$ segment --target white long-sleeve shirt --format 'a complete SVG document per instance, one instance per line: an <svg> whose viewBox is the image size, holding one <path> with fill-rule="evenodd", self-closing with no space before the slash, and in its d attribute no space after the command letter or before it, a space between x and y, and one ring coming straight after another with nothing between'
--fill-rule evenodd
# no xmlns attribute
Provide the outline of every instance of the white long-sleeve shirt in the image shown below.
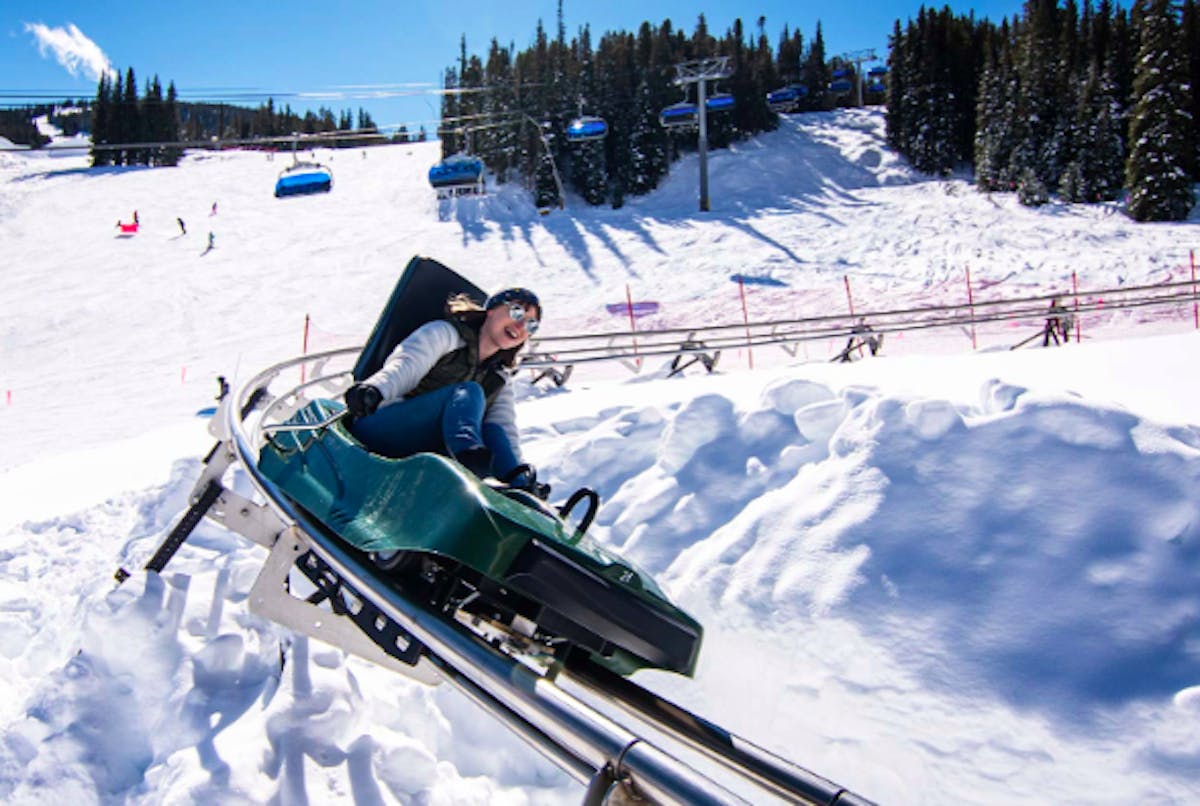
<svg viewBox="0 0 1200 806"><path fill-rule="evenodd" d="M401 342L391 353L378 371L366 379L366 383L379 389L383 398L383 405L397 403L413 390L443 356L466 346L466 342L455 327L447 320L434 320L421 326ZM496 392L485 411L484 422L497 424L505 431L518 461L521 457L515 411L515 399L506 373L500 372L506 383Z"/></svg>

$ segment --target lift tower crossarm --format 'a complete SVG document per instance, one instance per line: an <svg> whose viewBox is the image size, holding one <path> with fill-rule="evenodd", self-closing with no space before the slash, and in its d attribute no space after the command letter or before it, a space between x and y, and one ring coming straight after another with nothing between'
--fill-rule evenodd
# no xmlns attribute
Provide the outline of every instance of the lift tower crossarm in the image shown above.
<svg viewBox="0 0 1200 806"><path fill-rule="evenodd" d="M862 75L861 66L863 62L878 61L875 49L869 48L867 49L852 51L841 54L839 58L847 62L853 62L855 66L855 86L856 92L855 103L856 107L863 107L862 90Z"/></svg>

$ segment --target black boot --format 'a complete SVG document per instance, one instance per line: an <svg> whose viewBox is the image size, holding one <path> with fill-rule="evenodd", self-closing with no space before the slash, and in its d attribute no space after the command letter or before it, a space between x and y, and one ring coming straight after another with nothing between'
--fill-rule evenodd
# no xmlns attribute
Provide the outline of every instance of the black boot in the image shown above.
<svg viewBox="0 0 1200 806"><path fill-rule="evenodd" d="M475 448L471 448L461 452L453 457L460 464L478 478L482 479L493 475L491 470L492 454L488 448L480 446Z"/></svg>

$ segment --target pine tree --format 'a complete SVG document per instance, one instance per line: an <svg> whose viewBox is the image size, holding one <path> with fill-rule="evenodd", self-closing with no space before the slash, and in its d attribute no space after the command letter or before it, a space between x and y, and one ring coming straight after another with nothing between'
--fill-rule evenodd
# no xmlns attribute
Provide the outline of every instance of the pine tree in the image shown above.
<svg viewBox="0 0 1200 806"><path fill-rule="evenodd" d="M141 105L141 115L143 123L142 137L144 142L160 143L164 141L167 135L163 124L164 112L161 85L156 74L148 84ZM143 150L143 164L159 165L161 162L162 146L155 146Z"/></svg>
<svg viewBox="0 0 1200 806"><path fill-rule="evenodd" d="M1017 180L1017 193L1018 199L1022 205L1035 207L1046 204L1049 200L1049 194L1037 171L1027 165L1021 170Z"/></svg>
<svg viewBox="0 0 1200 806"><path fill-rule="evenodd" d="M95 147L111 143L111 138L113 105L112 100L112 85L109 73L102 73L98 85L93 115L91 160L93 166L104 166L112 164L113 155L110 150Z"/></svg>
<svg viewBox="0 0 1200 806"><path fill-rule="evenodd" d="M807 88L806 101L806 109L812 110L821 108L831 76L830 69L826 61L825 48L820 20L818 20L813 40L801 70L801 83Z"/></svg>
<svg viewBox="0 0 1200 806"><path fill-rule="evenodd" d="M1132 112L1131 100L1133 96L1134 61L1138 46L1136 32L1130 22L1127 11L1123 8L1116 8L1113 12L1111 31L1112 35L1108 52L1106 57L1105 66L1112 78L1115 88L1114 97L1118 100L1122 131L1127 132Z"/></svg>
<svg viewBox="0 0 1200 806"><path fill-rule="evenodd" d="M987 56L978 94L974 156L977 186L984 191L1007 191L1015 188L1015 180L1009 170L1016 139L1013 101L1017 94L1017 77L1008 58L1011 53L1008 28L1006 22L995 34L995 41L987 47Z"/></svg>
<svg viewBox="0 0 1200 806"><path fill-rule="evenodd" d="M1070 164L1086 157L1080 153L1077 141L1081 136L1077 114L1086 67L1080 60L1080 45L1078 9L1074 0L1068 0L1056 16L1058 35L1053 69L1054 93L1056 100L1056 117L1044 160L1049 164L1048 172L1058 169L1057 181L1061 183L1063 176Z"/></svg>
<svg viewBox="0 0 1200 806"><path fill-rule="evenodd" d="M888 69L889 73L885 117L885 134L887 142L893 149L900 150L904 139L904 133L907 128L904 99L907 97L906 68L908 61L905 54L907 40L902 31L898 18L894 23L889 43Z"/></svg>
<svg viewBox="0 0 1200 806"><path fill-rule="evenodd" d="M568 162L572 188L589 204L598 206L608 200L607 172L604 145L602 141L593 140L574 144L571 148ZM575 67L575 82L578 94L578 105L577 110L579 114L591 114L598 97L596 85L594 54L592 50L589 30L585 27L574 44L571 60Z"/></svg>
<svg viewBox="0 0 1200 806"><path fill-rule="evenodd" d="M133 68L129 67L125 73L125 79L121 86L121 93L117 101L117 124L119 136L119 142L123 144L132 144L140 141L140 121L138 111L138 98ZM118 152L120 160L118 164L127 165L135 165L138 161L138 151L133 148L126 148Z"/></svg>
<svg viewBox="0 0 1200 806"><path fill-rule="evenodd" d="M781 34L776 54L776 71L784 85L789 85L798 81L800 73L800 65L803 53L803 39L798 29L794 34L790 33L786 24Z"/></svg>
<svg viewBox="0 0 1200 806"><path fill-rule="evenodd" d="M1192 142L1191 97L1186 85L1187 61L1181 47L1180 31L1170 0L1137 0L1134 9L1134 19L1139 38L1134 85L1135 105L1129 131L1130 153L1126 167L1126 180L1129 191L1128 211L1137 221L1177 221L1185 219L1194 203L1191 176L1187 173Z"/></svg>
<svg viewBox="0 0 1200 806"><path fill-rule="evenodd" d="M441 141L441 150L443 158L453 155L463 149L464 145L459 127L460 123L460 113L459 108L460 96L457 91L459 87L459 72L454 68L447 68L443 73L441 105L441 125L438 130Z"/></svg>
<svg viewBox="0 0 1200 806"><path fill-rule="evenodd" d="M778 127L778 118L769 108L766 103L766 95L778 86L780 82L767 36L760 30L758 41L753 57L749 97L737 99L739 108L745 107L748 111L742 119L742 126L746 132L772 131Z"/></svg>
<svg viewBox="0 0 1200 806"><path fill-rule="evenodd" d="M165 140L169 142L180 142L180 130L177 93L173 80L168 86L165 100L163 117L164 123ZM164 153L163 164L169 166L177 165L182 155L181 149L175 148L167 148Z"/></svg>
<svg viewBox="0 0 1200 806"><path fill-rule="evenodd" d="M485 161L500 183L508 182L508 175L516 159L518 125L511 119L517 107L517 94L514 82L511 50L502 47L494 37L490 42L487 60L484 66L484 81L489 90L482 96L481 111L485 122L492 128L479 131L477 146L478 153Z"/></svg>
<svg viewBox="0 0 1200 806"><path fill-rule="evenodd" d="M602 38L596 53L596 83L604 116L609 124L609 133L603 142L609 203L615 208L623 206L626 195L632 192L633 156L634 147L631 140L634 112L630 101L635 97L637 69L636 60L636 41L632 35L610 32Z"/></svg>
<svg viewBox="0 0 1200 806"><path fill-rule="evenodd" d="M638 87L634 112L633 128L630 135L631 151L631 161L629 173L630 192L636 195L648 193L656 187L662 176L666 174L668 165L667 138L657 119L659 109L654 100L654 94L648 80L643 80Z"/></svg>
<svg viewBox="0 0 1200 806"><path fill-rule="evenodd" d="M1042 186L1057 185L1065 166L1059 91L1059 75L1060 71L1057 0L1028 0L1025 4L1024 23L1018 37L1018 53L1016 65L1020 79L1017 113L1021 142L1019 149L1018 182L1030 170L1036 174Z"/></svg>
<svg viewBox="0 0 1200 806"><path fill-rule="evenodd" d="M1124 143L1120 130L1120 120L1111 77L1094 63L1089 70L1088 77L1082 92L1077 117L1077 130L1078 136L1076 158L1079 176L1078 192L1071 200L1082 202L1110 201L1119 195L1123 182Z"/></svg>
<svg viewBox="0 0 1200 806"><path fill-rule="evenodd" d="M1181 21L1183 46L1182 52L1188 55L1188 83L1190 87L1193 118L1193 132L1191 156L1191 175L1195 180L1200 181L1200 4L1195 0L1185 0L1182 9Z"/></svg>

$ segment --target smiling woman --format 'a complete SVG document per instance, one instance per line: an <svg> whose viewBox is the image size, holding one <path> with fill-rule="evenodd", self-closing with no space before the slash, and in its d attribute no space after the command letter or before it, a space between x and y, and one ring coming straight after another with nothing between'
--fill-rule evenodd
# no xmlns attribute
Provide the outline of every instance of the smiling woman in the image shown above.
<svg viewBox="0 0 1200 806"><path fill-rule="evenodd" d="M482 304L465 292L449 298L443 317L421 325L397 345L378 370L347 390L344 398L351 419L351 432L373 452L397 459L424 451L450 455L478 477L495 476L537 491L534 471L522 463L512 390L508 382L518 353L539 324L542 313L540 299L528 288L509 288L492 295Z"/></svg>

